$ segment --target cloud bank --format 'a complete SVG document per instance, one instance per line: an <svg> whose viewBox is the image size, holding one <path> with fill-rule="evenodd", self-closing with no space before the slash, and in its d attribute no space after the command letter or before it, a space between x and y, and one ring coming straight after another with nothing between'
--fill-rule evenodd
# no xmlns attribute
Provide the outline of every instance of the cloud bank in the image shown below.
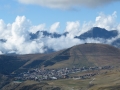
<svg viewBox="0 0 120 90"><path fill-rule="evenodd" d="M78 7L84 6L87 7L93 8L105 5L110 3L120 1L118 0L17 0L21 3L28 4L34 4L38 5L52 8L67 9Z"/></svg>
<svg viewBox="0 0 120 90"><path fill-rule="evenodd" d="M106 41L107 40L96 38L98 39L95 39L89 38L85 40L81 40L73 37L78 36L85 32L86 32L92 28L93 27L99 27L104 28L108 30L118 30L119 34L120 32L120 23L117 23L116 21L117 17L117 13L116 11L112 13L114 14L108 15L103 14L105 13L100 13L99 16L97 16L94 22L86 22L82 24L78 21L66 22L66 27L63 33L65 32L69 32L68 33L67 35L63 35L58 38L54 38L49 36L44 36L43 32L41 32L39 33L37 38L35 39L31 39L30 33L35 33L38 31L42 31L42 30L46 31L50 33L54 33L59 32L58 29L60 26L60 22L56 22L53 24L52 24L50 28L46 29L47 28L45 24L33 25L32 24L30 20L29 20L24 16L17 16L14 22L6 24L4 21L5 20L0 19L0 54L12 53L21 54L40 53L42 53L47 52L47 48L52 49L56 51L63 49L68 48L74 45L81 44L86 42L91 43L106 43L110 44L110 43L118 38L120 38L120 34L116 37Z"/></svg>

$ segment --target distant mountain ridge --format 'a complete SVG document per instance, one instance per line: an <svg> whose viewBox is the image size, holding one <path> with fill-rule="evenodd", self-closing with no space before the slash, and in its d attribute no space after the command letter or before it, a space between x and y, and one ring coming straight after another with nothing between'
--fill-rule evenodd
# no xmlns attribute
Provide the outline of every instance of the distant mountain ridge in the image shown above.
<svg viewBox="0 0 120 90"><path fill-rule="evenodd" d="M98 38L106 40L109 39L117 37L119 34L117 30L111 30L109 31L103 28L98 27L94 27L92 28L86 32L82 33L81 35L73 37L81 40L85 40L89 38L96 39ZM51 33L47 31L39 31L35 33L30 33L30 36L32 40L37 38L41 35L39 34L42 34L44 39L46 37L56 38L60 38L61 36L65 36L66 37L69 33L70 32L66 32L62 34L55 33ZM111 45L115 46L119 48L120 47L119 43L120 45L120 40L118 39L114 40L110 45Z"/></svg>
<svg viewBox="0 0 120 90"><path fill-rule="evenodd" d="M41 33L43 35L43 39L45 37L58 38L62 36L66 36L67 34L67 32L63 33L64 34L59 34L55 32L53 33L52 33L45 31L38 31L35 33L30 33L30 37L32 37L29 39L33 39L31 40L38 38Z"/></svg>
<svg viewBox="0 0 120 90"><path fill-rule="evenodd" d="M75 37L81 39L93 38L97 38L110 39L117 36L118 35L118 31L117 30L107 31L106 29L97 27L92 28L90 31L84 33L79 36Z"/></svg>
<svg viewBox="0 0 120 90"><path fill-rule="evenodd" d="M116 39L115 41L113 41L111 45L115 46L119 48L120 48L120 38Z"/></svg>
<svg viewBox="0 0 120 90"><path fill-rule="evenodd" d="M119 34L117 30L113 30L109 31L103 28L98 27L94 27L92 28L86 32L85 32L78 36L76 36L74 37L80 39L95 38L99 38L108 39L113 38L117 36ZM62 34L59 34L55 32L56 33L51 33L47 31L38 31L35 33L30 33L31 39L35 39L40 36L38 35L41 34L42 34L44 38L45 37L58 38L62 36L66 36L66 35L70 33L68 32L66 32Z"/></svg>
<svg viewBox="0 0 120 90"><path fill-rule="evenodd" d="M99 43L108 44L114 46L118 48L120 48L120 38L116 36L119 36L120 33L116 30L107 30L103 28L98 27L94 27L92 28L86 32L82 33L82 34L77 36L76 34L72 39L78 39L78 41L82 41L81 40L83 41L78 44L88 43L91 39L92 40L94 41L89 43L96 43L97 40ZM41 38L41 42L45 45L43 46L45 50L44 54L45 53L47 53L54 52L55 50L55 48L48 45L49 44L43 41L47 39L48 40L49 40L53 39L54 41L53 43L55 44L56 43L55 40L60 40L62 36L62 40L59 42L63 42L63 38L67 39L71 37L68 37L73 33L66 32L62 33L58 33L56 32L52 33L48 31L42 30L44 31L38 31L35 33L29 33L30 41L34 41L34 40L36 41L37 40L36 44L38 41L39 43L38 39L39 41ZM8 41L4 39L0 39L0 43L5 43ZM10 52L10 53L5 52L5 54L16 54L15 52L13 53ZM58 50L63 49L64 49L63 47L65 46L63 46ZM58 43L58 41L56 45L55 47L57 47ZM40 39L39 38L40 36Z"/></svg>

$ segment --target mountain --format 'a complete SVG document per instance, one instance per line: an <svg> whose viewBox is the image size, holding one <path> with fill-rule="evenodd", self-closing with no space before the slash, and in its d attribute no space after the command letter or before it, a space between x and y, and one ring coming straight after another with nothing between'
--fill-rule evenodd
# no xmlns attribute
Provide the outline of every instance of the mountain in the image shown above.
<svg viewBox="0 0 120 90"><path fill-rule="evenodd" d="M43 51L45 51L42 53L48 53L55 52L55 50L60 50L65 49L66 46L70 46L68 48L72 46L72 45L76 45L77 42L77 44L80 43L78 44L89 43L87 42L92 43L100 42L99 43L107 44L120 48L120 39L118 30L107 30L103 28L98 27L94 27L92 28L86 32L85 32L80 35L76 34L72 32L68 32L60 33L55 32L53 33L48 31L42 30L44 31L38 31L35 33L27 33L28 39L24 39L27 38L26 37L22 37L24 38L23 42L21 43L23 44L28 45L28 43L36 46L35 47L36 48L38 48ZM15 49L14 47L13 49L14 45L11 45L12 48L10 49L8 46L6 49L6 45L9 44L10 41L6 41L9 39L5 38L0 38L0 43L2 44L0 44L2 48L0 49L0 53L9 54L14 54L18 53L23 53L23 51L21 52L21 51L18 46L18 45L16 46L15 44ZM70 45L70 44L65 46L64 44L59 45L59 43L63 43L64 41L65 39L66 41L66 43L71 43L71 41L76 42L74 43ZM39 50L35 50L34 53L39 53ZM42 48L40 47L39 46L39 44L43 45ZM33 43L33 42L37 44L36 45L34 44ZM30 51L34 51L32 50L30 49ZM25 45L22 45L20 46L24 46ZM72 35L72 39L71 37ZM10 44L12 44L11 42ZM21 47L22 48L24 47ZM37 46L38 45L38 47Z"/></svg>
<svg viewBox="0 0 120 90"><path fill-rule="evenodd" d="M19 83L16 83L12 82L4 86L1 90L64 90L59 87L54 86L47 84L49 83L44 82L30 81L26 81L22 83L17 82Z"/></svg>
<svg viewBox="0 0 120 90"><path fill-rule="evenodd" d="M21 59L16 56L18 55L0 55L0 73L5 74L9 74L21 67L21 66L27 62L27 60L21 60Z"/></svg>
<svg viewBox="0 0 120 90"><path fill-rule="evenodd" d="M112 42L112 45L117 47L120 48L120 38L116 39L116 40Z"/></svg>
<svg viewBox="0 0 120 90"><path fill-rule="evenodd" d="M43 38L45 37L58 38L62 36L66 36L67 34L67 32L66 32L62 34L55 33L57 32L52 33L45 31L38 31L35 33L30 33L30 35L31 39L30 37L31 40L36 39L42 34Z"/></svg>
<svg viewBox="0 0 120 90"><path fill-rule="evenodd" d="M118 31L117 30L113 30L109 31L103 28L98 27L94 27L92 28L86 32L81 34L80 36L75 36L75 38L81 39L94 38L98 38L109 39L117 36L118 35ZM38 31L35 33L30 33L30 35L31 39L35 39L39 37L41 33L43 36L44 37L49 37L54 38L58 38L62 36L66 36L66 35L70 33L68 32L66 32L62 34L54 33L56 32L52 33L51 33L47 31Z"/></svg>
<svg viewBox="0 0 120 90"><path fill-rule="evenodd" d="M120 65L120 51L119 49L109 45L104 44L86 43L87 44L83 44L75 46L74 46L70 48L56 52L48 54L38 54L20 55L1 55L0 58L0 73L5 74L9 74L13 72L19 73L29 69L38 67L51 68L57 68L70 67L77 66L81 67L86 66L99 66L112 65L112 66L116 65Z"/></svg>
<svg viewBox="0 0 120 90"><path fill-rule="evenodd" d="M118 35L118 31L116 30L109 31L103 28L95 27L92 28L92 29L87 32L84 33L79 36L74 37L77 38L82 39L93 38L97 38L110 39L117 36Z"/></svg>
<svg viewBox="0 0 120 90"><path fill-rule="evenodd" d="M93 39L93 42L96 38L98 41L102 43L107 44L109 43L110 45L112 45L116 47L120 48L120 40L116 38L116 39L110 42L110 44L109 42L110 40L111 39L117 37L119 34L117 30L111 30L109 31L103 28L98 27L94 27L92 28L86 32L81 34L81 35L73 37L76 39L84 40L87 44L87 40L86 42L85 40L90 38ZM35 33L30 33L30 37L32 37L29 39L33 40L36 39L40 36L43 38L49 37L52 38L60 38L61 36L65 36L66 37L69 32L66 32L62 34L55 33L51 33L47 31L39 31ZM50 48L46 46L45 47L47 51L44 53L50 53L55 51L54 48ZM103 42L99 41L100 40L102 39Z"/></svg>
<svg viewBox="0 0 120 90"><path fill-rule="evenodd" d="M49 60L47 62L51 62L50 66L48 63L47 67L52 68L68 67L75 66L81 66L79 67L88 66L100 66L111 65L115 65L120 63L120 51L119 49L109 45L104 44L86 43L88 44L83 44L71 47L71 48L64 50L59 53ZM46 66L46 62L43 64Z"/></svg>

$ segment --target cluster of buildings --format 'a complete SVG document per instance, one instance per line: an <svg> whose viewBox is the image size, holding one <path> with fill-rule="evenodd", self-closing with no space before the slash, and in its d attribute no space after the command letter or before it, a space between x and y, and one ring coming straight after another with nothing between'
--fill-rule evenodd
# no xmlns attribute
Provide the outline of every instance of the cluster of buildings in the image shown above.
<svg viewBox="0 0 120 90"><path fill-rule="evenodd" d="M80 67L76 68L77 67L69 68L54 69L39 69L39 68L28 70L30 71L26 72L20 74L13 78L16 80L35 80L39 81L50 80L65 79L67 78L80 79L84 79L89 78L93 76L97 75L97 73L91 73L80 76L73 76L71 78L70 74L73 74L74 75L75 73L88 71L99 70L105 69L109 69L112 67L110 66L106 66L102 67L86 67L78 68Z"/></svg>

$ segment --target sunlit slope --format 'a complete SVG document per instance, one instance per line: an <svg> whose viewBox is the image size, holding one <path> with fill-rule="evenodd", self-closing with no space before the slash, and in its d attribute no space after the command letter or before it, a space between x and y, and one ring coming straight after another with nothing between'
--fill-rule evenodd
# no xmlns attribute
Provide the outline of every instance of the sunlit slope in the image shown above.
<svg viewBox="0 0 120 90"><path fill-rule="evenodd" d="M70 67L77 66L81 67L86 66L102 66L109 65L116 66L120 65L120 51L119 49L109 45L103 44L90 43L86 43L86 44L77 45L70 48L59 51L53 53L47 54L38 54L20 55L14 55L10 56L6 55L1 55L0 58L0 68L1 66L0 72L4 74L5 73L11 73L15 71L22 70L26 70L33 68L43 67L48 68L57 68ZM6 71L8 72L5 72Z"/></svg>
<svg viewBox="0 0 120 90"><path fill-rule="evenodd" d="M40 65L37 66L43 66L49 68L56 68L67 67L78 66L82 67L83 66L96 66L94 65L98 66L113 65L118 65L120 62L120 51L119 49L112 46L107 45L103 44L98 44L92 43L94 44L86 44L78 45L64 50L58 51L60 52L55 52L51 54L45 55L43 59L43 57L41 58L39 58L39 57L32 60L34 61L27 65L30 65L34 63L35 63L35 61L43 60L44 61L40 63L42 64L36 63Z"/></svg>

